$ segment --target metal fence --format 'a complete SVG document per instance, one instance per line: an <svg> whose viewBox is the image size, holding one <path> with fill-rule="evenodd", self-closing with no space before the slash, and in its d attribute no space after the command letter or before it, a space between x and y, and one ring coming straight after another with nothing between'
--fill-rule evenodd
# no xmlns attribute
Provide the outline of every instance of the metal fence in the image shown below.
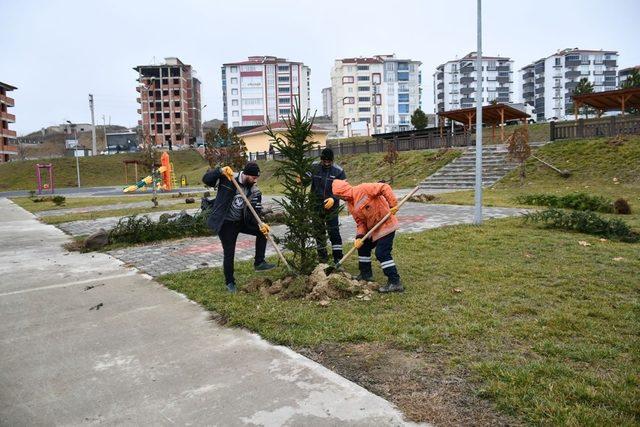
<svg viewBox="0 0 640 427"><path fill-rule="evenodd" d="M622 115L596 119L580 119L576 121L558 122L550 122L550 141L564 139L587 138L602 137L612 137L621 134L640 134L640 116L636 115Z"/></svg>
<svg viewBox="0 0 640 427"><path fill-rule="evenodd" d="M439 134L417 135L412 134L390 139L386 139L378 138L374 140L359 143L355 142L340 143L328 142L326 146L333 149L335 155L342 155L386 152L389 148L389 144L394 144L398 151L423 150L470 146L476 144L470 134L460 133L454 134L444 134L441 138ZM247 153L249 160L277 160L282 159L282 155L277 152L264 152L251 152ZM319 147L306 153L308 157L319 157L321 152L324 147Z"/></svg>

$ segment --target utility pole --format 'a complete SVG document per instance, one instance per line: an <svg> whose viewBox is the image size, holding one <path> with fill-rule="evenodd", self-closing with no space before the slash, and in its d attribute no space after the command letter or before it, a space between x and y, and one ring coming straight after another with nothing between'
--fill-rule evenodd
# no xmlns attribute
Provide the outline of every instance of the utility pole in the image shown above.
<svg viewBox="0 0 640 427"><path fill-rule="evenodd" d="M108 155L107 133L106 130L106 123L105 116L103 113L102 117L103 121L103 131L104 135L105 149Z"/></svg>
<svg viewBox="0 0 640 427"><path fill-rule="evenodd" d="M89 103L91 115L92 133L92 155L97 155L96 130L95 132L94 106L94 104L93 95L89 93Z"/></svg>
<svg viewBox="0 0 640 427"><path fill-rule="evenodd" d="M482 142L482 125L483 121L482 114L482 41L481 14L481 0L477 0L477 42L476 75L477 82L476 87L476 141L475 184L475 199L474 224L478 225L482 224Z"/></svg>

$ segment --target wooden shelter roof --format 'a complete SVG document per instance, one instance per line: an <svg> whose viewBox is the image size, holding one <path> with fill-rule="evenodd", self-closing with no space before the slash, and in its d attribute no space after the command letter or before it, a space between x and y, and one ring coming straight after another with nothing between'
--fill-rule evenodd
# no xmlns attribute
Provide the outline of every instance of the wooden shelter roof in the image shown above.
<svg viewBox="0 0 640 427"><path fill-rule="evenodd" d="M611 91L599 92L572 96L576 105L588 105L600 111L621 110L634 107L636 108L640 108L640 88L628 88Z"/></svg>
<svg viewBox="0 0 640 427"><path fill-rule="evenodd" d="M520 110L506 104L498 103L497 104L487 105L482 107L482 118L483 124L496 125L512 120L523 120L529 118L530 115ZM475 120L476 111L476 107L446 111L437 113L440 117L445 118L468 125L470 121Z"/></svg>

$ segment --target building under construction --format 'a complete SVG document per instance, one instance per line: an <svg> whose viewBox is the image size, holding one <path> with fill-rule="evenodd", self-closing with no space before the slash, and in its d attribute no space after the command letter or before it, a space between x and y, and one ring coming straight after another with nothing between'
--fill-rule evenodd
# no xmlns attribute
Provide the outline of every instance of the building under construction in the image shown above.
<svg viewBox="0 0 640 427"><path fill-rule="evenodd" d="M140 105L138 113L142 116L138 123L141 128L143 143L151 143L172 149L195 143L197 137L201 137L201 105L200 84L191 65L184 64L177 57L165 58L165 63L160 65L143 65L133 68L139 73L137 90L140 94L137 100Z"/></svg>
<svg viewBox="0 0 640 427"><path fill-rule="evenodd" d="M16 137L16 132L9 129L9 123L15 123L15 115L9 113L7 108L15 106L14 99L7 96L7 92L17 89L17 88L8 84L0 82L0 163L8 162L10 160L10 156L15 156L17 153L17 145L9 143L14 141Z"/></svg>

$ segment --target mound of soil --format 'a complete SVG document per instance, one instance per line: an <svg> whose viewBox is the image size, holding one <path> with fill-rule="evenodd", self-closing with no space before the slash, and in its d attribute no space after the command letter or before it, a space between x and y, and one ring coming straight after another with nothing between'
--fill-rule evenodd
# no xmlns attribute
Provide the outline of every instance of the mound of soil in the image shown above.
<svg viewBox="0 0 640 427"><path fill-rule="evenodd" d="M270 278L258 277L251 280L242 287L242 291L249 293L259 293L266 297L274 295L283 299L297 298L318 301L320 305L326 306L333 300L355 298L365 300L370 300L373 293L379 286L377 283L357 280L352 278L350 274L343 272L335 272L328 275L324 273L328 264L319 264L309 276L288 276L274 281Z"/></svg>

